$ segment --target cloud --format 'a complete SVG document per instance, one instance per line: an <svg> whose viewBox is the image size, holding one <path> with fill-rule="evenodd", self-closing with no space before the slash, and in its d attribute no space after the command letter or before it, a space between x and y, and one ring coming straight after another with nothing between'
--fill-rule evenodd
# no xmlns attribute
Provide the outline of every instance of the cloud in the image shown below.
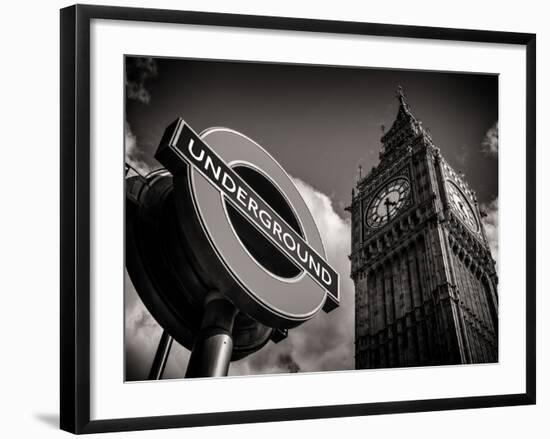
<svg viewBox="0 0 550 439"><path fill-rule="evenodd" d="M230 367L230 375L324 371L347 370L354 369L354 287L349 275L349 264L348 255L350 251L350 224L337 214L330 198L299 179L294 178L294 182L312 214L322 237L329 263L340 273L341 303L340 307L327 314L321 311L317 316L300 326L290 330L287 338L277 344L271 342L259 351L237 362L232 363Z"/></svg>
<svg viewBox="0 0 550 439"><path fill-rule="evenodd" d="M163 330L149 312L139 297L127 273L125 273L125 363L126 371L125 376L127 381L146 380ZM188 350L177 343L173 342L164 373L163 378L167 379L184 378L190 354Z"/></svg>
<svg viewBox="0 0 550 439"><path fill-rule="evenodd" d="M485 135L482 141L481 146L483 153L487 155L487 156L496 157L498 156L498 140L499 136L498 131L498 122L495 122L488 130Z"/></svg>
<svg viewBox="0 0 550 439"><path fill-rule="evenodd" d="M125 304L124 308L125 316L125 359L126 371L125 375L127 380L141 380L146 379L151 365L162 330L143 304L137 294L127 273L125 273Z"/></svg>
<svg viewBox="0 0 550 439"><path fill-rule="evenodd" d="M127 99L136 100L147 105L151 99L151 95L146 86L149 81L158 75L157 64L153 58L137 57L127 57L126 62L125 77L126 93ZM131 128L129 123L125 121L124 129L125 139L125 160L135 171L143 175L148 173L153 169L147 163L147 159L144 153L145 148L138 144L138 140Z"/></svg>
<svg viewBox="0 0 550 439"><path fill-rule="evenodd" d="M126 62L125 79L127 98L136 100L145 104L150 103L151 96L146 87L147 82L158 75L157 64L153 58L139 57L127 57Z"/></svg>
<svg viewBox="0 0 550 439"><path fill-rule="evenodd" d="M145 162L145 155L142 148L139 147L138 143L137 138L131 129L129 123L125 120L124 130L125 128L125 159L126 163L130 165L135 171L143 175L148 174L151 170L150 166Z"/></svg>
<svg viewBox="0 0 550 439"><path fill-rule="evenodd" d="M281 353L277 359L277 363L278 367L291 373L296 373L301 371L300 367L289 353Z"/></svg>
<svg viewBox="0 0 550 439"><path fill-rule="evenodd" d="M489 203L481 205L481 210L488 214L482 220L485 231L493 258L497 263L497 269L498 267L498 250L499 252L498 243L498 197Z"/></svg>

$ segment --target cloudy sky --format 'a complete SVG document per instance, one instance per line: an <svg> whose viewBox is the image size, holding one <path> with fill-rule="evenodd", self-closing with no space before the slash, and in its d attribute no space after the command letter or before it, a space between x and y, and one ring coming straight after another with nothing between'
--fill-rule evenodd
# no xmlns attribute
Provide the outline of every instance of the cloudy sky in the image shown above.
<svg viewBox="0 0 550 439"><path fill-rule="evenodd" d="M272 154L294 179L296 185L311 210L323 238L329 261L341 274L342 307L328 314L322 313L298 328L291 330L287 339L278 344L270 343L260 351L231 365L229 375L354 369L354 308L353 285L349 277L350 215L343 209L349 204L351 190L356 182L359 164L367 171L378 162L382 125L389 129L397 112L396 87L401 84L416 117L422 120L445 157L457 171L463 171L487 213L486 230L496 260L498 249L498 77L490 75L325 67L171 59L127 58L126 92L126 157L140 173L160 167L153 157L165 127L180 115L198 132L213 126L225 126L239 131L258 142ZM126 275L126 379L145 379L160 336L161 330L142 304ZM189 354L183 347L174 346L164 377L177 378L184 376Z"/></svg>

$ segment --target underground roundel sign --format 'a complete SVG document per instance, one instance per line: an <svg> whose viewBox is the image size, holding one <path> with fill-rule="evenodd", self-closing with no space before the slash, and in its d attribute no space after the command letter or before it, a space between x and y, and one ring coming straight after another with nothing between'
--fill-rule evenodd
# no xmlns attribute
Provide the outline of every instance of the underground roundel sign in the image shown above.
<svg viewBox="0 0 550 439"><path fill-rule="evenodd" d="M175 209L182 222L190 215L195 215L205 236L204 255L212 254L216 257L197 257L208 271L208 265L223 267L211 271L210 286L219 289L242 310L261 322L270 326L285 327L295 326L311 318L322 308L326 313L339 306L339 274L328 264L320 235L311 213L288 174L261 146L238 132L224 128L213 128L205 131L199 136L181 117L168 127L155 156L173 175L175 204L179 207L178 197L191 199L192 212L187 208Z"/></svg>

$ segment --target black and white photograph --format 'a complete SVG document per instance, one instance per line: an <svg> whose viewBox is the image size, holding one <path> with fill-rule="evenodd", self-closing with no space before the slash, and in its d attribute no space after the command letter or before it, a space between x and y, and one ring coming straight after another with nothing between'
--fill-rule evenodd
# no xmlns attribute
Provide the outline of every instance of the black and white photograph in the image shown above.
<svg viewBox="0 0 550 439"><path fill-rule="evenodd" d="M124 165L125 195L124 354L124 377L127 382L152 380L421 367L462 367L499 361L499 76L494 74L158 57L127 54L124 58Z"/></svg>
<svg viewBox="0 0 550 439"><path fill-rule="evenodd" d="M341 438L410 439L545 438L550 410L550 379L543 379L550 352L550 329L544 303L550 286L549 220L550 160L545 122L549 120L550 30L544 2L461 1L323 2L235 0L103 0L84 3L33 1L5 3L1 32L3 37L2 100L6 154L2 171L2 391L2 438L51 439L71 435L166 439L328 439Z"/></svg>

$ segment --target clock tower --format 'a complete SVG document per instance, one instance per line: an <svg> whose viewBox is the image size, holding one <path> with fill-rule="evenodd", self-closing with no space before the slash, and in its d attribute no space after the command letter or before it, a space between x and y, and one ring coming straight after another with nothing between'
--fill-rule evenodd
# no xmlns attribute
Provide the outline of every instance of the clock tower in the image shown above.
<svg viewBox="0 0 550 439"><path fill-rule="evenodd" d="M475 192L469 187L463 175L451 168L420 121L415 118L400 87L397 93L399 108L394 124L381 138L380 162L365 176L360 178L352 192L351 212L352 226L351 276L355 285L355 359L356 369L493 362L498 361L498 310L497 275L483 227Z"/></svg>

